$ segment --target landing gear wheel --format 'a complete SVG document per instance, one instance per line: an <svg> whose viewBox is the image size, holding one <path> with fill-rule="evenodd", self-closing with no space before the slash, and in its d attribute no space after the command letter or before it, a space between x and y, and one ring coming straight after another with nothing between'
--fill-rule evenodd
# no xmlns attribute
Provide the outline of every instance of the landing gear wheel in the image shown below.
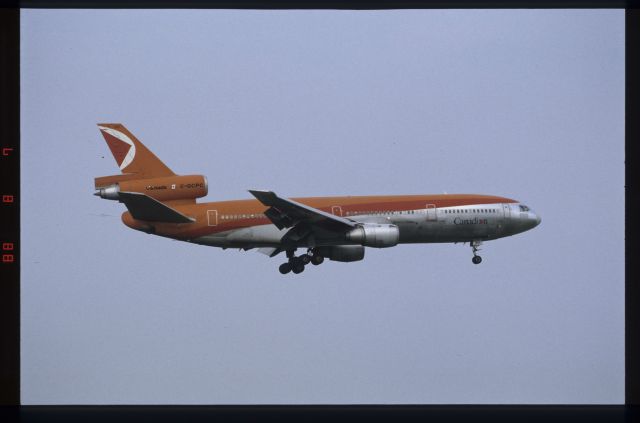
<svg viewBox="0 0 640 423"><path fill-rule="evenodd" d="M475 254L481 249L479 248L482 244L482 241L478 240L473 240L475 241L470 241L469 243L472 249L473 255L472 261L475 265L482 263L482 259L479 255Z"/></svg>
<svg viewBox="0 0 640 423"><path fill-rule="evenodd" d="M292 269L291 263L287 262L285 263L284 263L279 266L279 270L281 274L285 274L289 273Z"/></svg>
<svg viewBox="0 0 640 423"><path fill-rule="evenodd" d="M314 255L311 259L311 263L314 265L318 265L323 263L324 259L324 257L319 255Z"/></svg>
<svg viewBox="0 0 640 423"><path fill-rule="evenodd" d="M305 265L309 263L311 261L311 257L309 255L305 254L299 257L300 261Z"/></svg>
<svg viewBox="0 0 640 423"><path fill-rule="evenodd" d="M293 263L292 270L294 274L298 274L304 271L305 267L303 263L301 261L297 261Z"/></svg>

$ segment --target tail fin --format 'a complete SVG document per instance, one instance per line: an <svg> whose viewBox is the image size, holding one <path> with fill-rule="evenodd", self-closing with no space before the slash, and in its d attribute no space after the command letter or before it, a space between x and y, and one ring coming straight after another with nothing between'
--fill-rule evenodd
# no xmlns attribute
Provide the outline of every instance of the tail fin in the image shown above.
<svg viewBox="0 0 640 423"><path fill-rule="evenodd" d="M121 124L116 123L97 124L123 174L127 174L136 179L141 178L145 178L167 176L172 176L176 174L170 169L148 149L130 132Z"/></svg>

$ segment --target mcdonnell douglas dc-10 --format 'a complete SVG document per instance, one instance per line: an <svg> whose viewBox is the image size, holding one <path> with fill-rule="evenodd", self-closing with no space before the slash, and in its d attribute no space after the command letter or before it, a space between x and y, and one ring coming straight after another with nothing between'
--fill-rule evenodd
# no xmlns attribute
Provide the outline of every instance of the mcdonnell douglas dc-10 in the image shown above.
<svg viewBox="0 0 640 423"><path fill-rule="evenodd" d="M121 124L97 124L123 174L95 178L96 196L124 203L129 211L123 213L122 220L128 227L147 233L192 243L224 248L256 249L273 257L284 251L288 260L278 268L282 274L303 272L307 264L319 265L327 258L334 261L349 262L363 260L366 247L382 248L411 243L469 242L473 253L472 263L478 264L483 260L477 253L482 242L514 235L536 227L542 220L529 207L514 200L498 196L459 194L284 198L271 191L248 190L256 199L199 203L195 200L208 194L207 178L200 175L176 175ZM298 249L306 249L305 254L295 255Z"/></svg>

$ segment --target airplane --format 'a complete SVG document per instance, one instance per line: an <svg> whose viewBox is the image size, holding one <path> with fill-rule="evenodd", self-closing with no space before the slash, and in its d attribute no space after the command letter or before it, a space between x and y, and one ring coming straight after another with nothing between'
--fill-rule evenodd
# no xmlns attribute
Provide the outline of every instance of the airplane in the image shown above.
<svg viewBox="0 0 640 423"><path fill-rule="evenodd" d="M542 219L532 209L516 200L492 195L461 194L358 196L285 198L266 190L249 190L255 199L199 203L195 200L208 194L207 178L202 175L176 175L120 123L105 123L98 126L120 169L121 174L95 178L95 195L107 200L116 200L124 204L128 210L122 214L122 222L130 228L147 233L196 244L224 248L254 249L273 257L284 251L287 261L278 266L280 273L302 273L307 264L319 265L326 259L341 262L363 261L366 247L387 248L400 244L423 243L469 243L473 254L472 263L479 264L483 260L477 253L482 242L522 233L539 225ZM306 249L306 254L296 255L297 249Z"/></svg>

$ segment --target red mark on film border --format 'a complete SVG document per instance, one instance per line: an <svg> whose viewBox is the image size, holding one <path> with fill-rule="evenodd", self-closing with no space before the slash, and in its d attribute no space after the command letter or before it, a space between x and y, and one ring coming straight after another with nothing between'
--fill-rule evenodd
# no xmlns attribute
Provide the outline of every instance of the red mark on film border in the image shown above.
<svg viewBox="0 0 640 423"><path fill-rule="evenodd" d="M14 261L14 254L4 254L5 251L13 251L14 249L14 243L10 242L3 242L2 245L2 252L3 250L2 258L2 262L5 263L13 263Z"/></svg>

